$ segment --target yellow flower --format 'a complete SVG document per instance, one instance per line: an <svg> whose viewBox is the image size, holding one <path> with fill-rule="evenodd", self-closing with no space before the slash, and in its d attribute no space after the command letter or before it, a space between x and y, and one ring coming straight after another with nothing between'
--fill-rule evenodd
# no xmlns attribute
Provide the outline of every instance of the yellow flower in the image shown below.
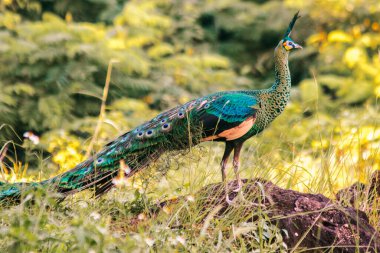
<svg viewBox="0 0 380 253"><path fill-rule="evenodd" d="M353 41L353 39L351 35L343 31L339 30L337 30L330 32L328 35L328 41L331 42L339 42L348 43Z"/></svg>
<svg viewBox="0 0 380 253"><path fill-rule="evenodd" d="M329 146L329 141L325 139L321 139L323 140L314 140L311 142L311 146L314 148L321 149L327 149Z"/></svg>
<svg viewBox="0 0 380 253"><path fill-rule="evenodd" d="M53 136L51 140L49 140L48 150L52 155L52 161L57 164L60 168L60 172L65 171L74 167L79 163L84 160L85 157L82 153L82 147L80 142L74 137L65 133L60 133L60 136Z"/></svg>
<svg viewBox="0 0 380 253"><path fill-rule="evenodd" d="M352 68L361 61L365 61L366 60L366 56L362 49L357 47L352 47L348 49L347 49L344 55L344 61L347 65L348 67Z"/></svg>
<svg viewBox="0 0 380 253"><path fill-rule="evenodd" d="M380 85L378 86L376 86L374 92L375 96L379 98L380 96Z"/></svg>
<svg viewBox="0 0 380 253"><path fill-rule="evenodd" d="M3 0L3 2L5 6L10 5L11 5L13 0Z"/></svg>
<svg viewBox="0 0 380 253"><path fill-rule="evenodd" d="M371 28L375 31L380 31L380 27L379 23L375 22L374 22L371 27L373 27Z"/></svg>
<svg viewBox="0 0 380 253"><path fill-rule="evenodd" d="M126 42L122 39L117 38L113 38L108 40L108 47L112 49L117 49L121 50L126 48L125 43Z"/></svg>

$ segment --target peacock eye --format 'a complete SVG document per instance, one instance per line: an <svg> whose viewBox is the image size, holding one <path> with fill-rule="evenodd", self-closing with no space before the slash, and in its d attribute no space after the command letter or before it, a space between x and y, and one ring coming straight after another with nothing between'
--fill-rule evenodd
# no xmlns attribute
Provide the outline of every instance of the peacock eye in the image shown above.
<svg viewBox="0 0 380 253"><path fill-rule="evenodd" d="M143 133L142 131L138 133L137 136L139 138L143 137L144 133L144 131Z"/></svg>
<svg viewBox="0 0 380 253"><path fill-rule="evenodd" d="M98 164L103 162L105 160L102 158L98 158L97 161Z"/></svg>
<svg viewBox="0 0 380 253"><path fill-rule="evenodd" d="M161 123L165 123L166 121L166 119L162 119L161 122Z"/></svg>
<svg viewBox="0 0 380 253"><path fill-rule="evenodd" d="M289 42L289 46L293 46L293 43L291 42Z"/></svg>
<svg viewBox="0 0 380 253"><path fill-rule="evenodd" d="M210 106L210 104L206 104L204 107L204 109L208 109Z"/></svg>
<svg viewBox="0 0 380 253"><path fill-rule="evenodd" d="M149 130L146 132L146 136L149 137L153 135L154 131L153 130Z"/></svg>
<svg viewBox="0 0 380 253"><path fill-rule="evenodd" d="M185 115L183 111L179 111L181 112L178 112L178 117L180 118L184 118L185 116Z"/></svg>
<svg viewBox="0 0 380 253"><path fill-rule="evenodd" d="M166 132L170 130L171 128L171 127L170 123L166 123L164 124L163 124L161 128L163 132Z"/></svg>

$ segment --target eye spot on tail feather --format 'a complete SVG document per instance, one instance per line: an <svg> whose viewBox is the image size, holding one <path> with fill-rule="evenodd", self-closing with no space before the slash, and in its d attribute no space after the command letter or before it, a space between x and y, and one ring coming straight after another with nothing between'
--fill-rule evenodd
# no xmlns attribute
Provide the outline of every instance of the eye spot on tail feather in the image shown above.
<svg viewBox="0 0 380 253"><path fill-rule="evenodd" d="M96 160L96 164L100 164L105 160L103 158L99 158Z"/></svg>
<svg viewBox="0 0 380 253"><path fill-rule="evenodd" d="M178 118L182 119L183 118L185 117L185 113L183 111L179 111L178 114Z"/></svg>
<svg viewBox="0 0 380 253"><path fill-rule="evenodd" d="M146 131L146 135L147 137L151 137L154 133L154 130L150 129Z"/></svg>
<svg viewBox="0 0 380 253"><path fill-rule="evenodd" d="M137 133L137 138L142 138L144 135L144 133L145 132L141 131Z"/></svg>
<svg viewBox="0 0 380 253"><path fill-rule="evenodd" d="M171 128L171 124L170 123L167 123L163 124L161 128L163 132L164 131L166 132L169 131Z"/></svg>

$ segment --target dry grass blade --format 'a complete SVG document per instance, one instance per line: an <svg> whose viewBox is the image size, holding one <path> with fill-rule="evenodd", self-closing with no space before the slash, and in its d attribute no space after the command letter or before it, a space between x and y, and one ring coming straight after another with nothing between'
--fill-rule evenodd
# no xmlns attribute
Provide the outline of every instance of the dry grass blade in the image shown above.
<svg viewBox="0 0 380 253"><path fill-rule="evenodd" d="M105 85L103 91L102 101L99 115L96 127L93 136L89 145L87 149L85 157L87 158L90 157L93 148L97 140L101 127L101 125L104 119L106 106L106 102L108 95L111 77L112 71L112 66L113 64L118 62L117 60L113 59L111 59L108 65L106 80Z"/></svg>
<svg viewBox="0 0 380 253"><path fill-rule="evenodd" d="M206 232L209 226L211 221L213 218L223 207L222 205L217 205L207 216L204 222L204 224L201 230L200 234L201 236L205 236L206 234Z"/></svg>

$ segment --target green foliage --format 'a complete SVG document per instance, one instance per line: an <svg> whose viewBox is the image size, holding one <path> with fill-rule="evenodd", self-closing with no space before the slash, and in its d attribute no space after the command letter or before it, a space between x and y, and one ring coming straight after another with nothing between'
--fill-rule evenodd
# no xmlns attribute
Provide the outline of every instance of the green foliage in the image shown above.
<svg viewBox="0 0 380 253"><path fill-rule="evenodd" d="M0 8L3 9L12 11L21 15L25 18L31 20L38 20L41 18L41 14L45 12L53 12L61 17L65 17L71 20L73 19L78 22L86 21L89 22L93 22L102 21L108 23L112 23L113 18L121 11L126 0L96 0L72 1L68 0L58 1L22 0L5 0L3 4L0 4Z"/></svg>
<svg viewBox="0 0 380 253"><path fill-rule="evenodd" d="M379 97L377 90L380 85L380 63L378 53L378 46L380 42L378 17L380 14L380 9L378 5L373 2L359 1L350 4L344 0L331 3L322 19L319 14L318 3L313 1L295 4L296 6L305 10L310 16L314 25L316 32L307 39L307 44L311 47L318 51L318 56L311 66L318 71L313 73L315 74L319 85L322 89L321 96L325 96L323 106L331 108L337 108L348 104L353 105L361 104L368 100L374 101L374 97ZM307 79L300 85L305 87L313 80ZM290 6L295 3L289 2Z"/></svg>
<svg viewBox="0 0 380 253"><path fill-rule="evenodd" d="M100 96L105 77L105 67L110 59L118 59L112 79L111 102L122 94L138 98L148 97L147 102L152 106L161 108L181 102L189 98L185 91L200 93L210 92L221 86L213 86L219 83L227 88L233 88L232 84L238 84L242 82L231 69L228 59L216 54L197 52L190 46L169 39L176 33L175 21L163 11L171 6L167 3L149 2L144 3L132 2L114 19L115 27L106 27L100 24L78 23L63 20L50 13L43 13L41 21L23 22L19 15L6 11L1 25L6 29L1 33L2 39L1 76L6 92L1 101L1 118L7 118L8 122L20 126L18 130L31 129L41 132L62 127L75 118L97 114L99 103L96 98ZM173 92L167 99L158 99L162 94L162 86L157 84L163 84Z"/></svg>

